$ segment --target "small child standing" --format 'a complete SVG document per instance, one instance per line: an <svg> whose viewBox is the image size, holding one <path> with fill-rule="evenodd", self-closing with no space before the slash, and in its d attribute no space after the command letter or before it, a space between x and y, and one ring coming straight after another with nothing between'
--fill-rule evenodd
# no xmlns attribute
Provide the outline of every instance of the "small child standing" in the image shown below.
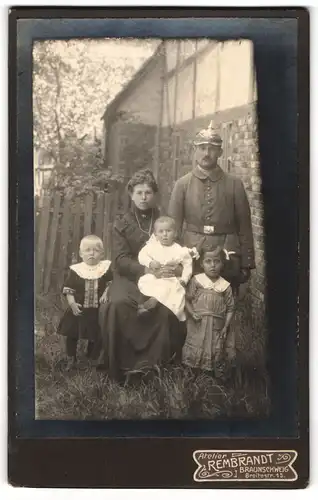
<svg viewBox="0 0 318 500"><path fill-rule="evenodd" d="M86 355L88 359L96 360L101 346L98 322L98 312L99 304L106 301L106 291L107 283L112 280L112 273L110 269L111 262L108 260L102 260L104 253L103 241L95 235L84 236L80 243L79 254L82 259L82 262L70 266L69 272L63 288L63 293L66 297L69 306L60 321L57 332L62 335L66 336L67 371L76 366L77 360L76 353L79 338L88 340Z"/></svg>
<svg viewBox="0 0 318 500"><path fill-rule="evenodd" d="M158 302L164 305L172 311L180 321L185 321L186 318L184 310L185 304L185 288L192 274L192 258L191 251L175 242L177 233L176 230L175 222L171 217L163 216L155 220L154 229L154 233L146 244L139 253L138 258L140 264L154 271L159 271L161 266L170 265L182 265L182 274L180 278L173 277L167 278L157 278L152 274L148 273L141 277L138 282L138 287L142 294L150 298L139 306L138 313L142 314L155 307Z"/></svg>
<svg viewBox="0 0 318 500"><path fill-rule="evenodd" d="M222 360L224 355L233 356L234 346L230 343L234 340L229 337L229 328L234 312L234 301L230 283L220 276L227 256L221 246L212 251L203 251L201 258L201 262L204 272L192 277L186 295L186 310L188 314L187 323L187 334L182 354L182 360L184 364L193 368L216 373L218 369L218 365Z"/></svg>

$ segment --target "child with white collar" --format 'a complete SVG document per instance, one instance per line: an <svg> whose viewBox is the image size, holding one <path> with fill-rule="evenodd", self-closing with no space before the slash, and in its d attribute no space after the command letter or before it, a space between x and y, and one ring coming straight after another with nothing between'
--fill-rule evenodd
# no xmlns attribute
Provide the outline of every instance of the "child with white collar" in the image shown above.
<svg viewBox="0 0 318 500"><path fill-rule="evenodd" d="M202 252L200 262L204 272L193 276L189 284L186 294L187 328L187 334L182 354L182 360L184 364L195 369L217 373L219 368L219 364L232 357L235 347L233 343L234 339L229 334L229 329L234 311L234 300L230 283L220 276L226 260L226 254L220 246L215 249Z"/></svg>
<svg viewBox="0 0 318 500"><path fill-rule="evenodd" d="M66 297L69 306L61 319L57 332L62 335L66 336L66 351L68 359L66 369L69 370L77 365L77 360L76 354L77 350L77 343L80 338L88 341L86 354L88 359L96 360L99 354L100 347L100 337L98 321L98 313L99 305L107 300L106 293L108 282L112 280L112 273L110 269L111 262L108 260L102 260L104 255L104 249L102 240L95 235L84 236L80 243L79 255L82 259L82 262L70 266L69 272L63 288L63 293Z"/></svg>

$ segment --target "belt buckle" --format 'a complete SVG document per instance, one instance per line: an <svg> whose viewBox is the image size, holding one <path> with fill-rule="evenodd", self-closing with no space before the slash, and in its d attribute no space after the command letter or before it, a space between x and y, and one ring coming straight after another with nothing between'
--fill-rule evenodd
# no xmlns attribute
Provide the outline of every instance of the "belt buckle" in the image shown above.
<svg viewBox="0 0 318 500"><path fill-rule="evenodd" d="M203 229L204 234L211 235L209 234L213 234L215 229L214 226L204 226Z"/></svg>

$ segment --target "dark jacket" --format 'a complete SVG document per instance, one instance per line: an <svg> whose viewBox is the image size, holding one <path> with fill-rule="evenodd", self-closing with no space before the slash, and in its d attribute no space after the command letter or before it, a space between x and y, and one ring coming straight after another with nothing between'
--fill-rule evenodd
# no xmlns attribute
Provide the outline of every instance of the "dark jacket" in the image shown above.
<svg viewBox="0 0 318 500"><path fill-rule="evenodd" d="M214 233L206 236L204 247L211 248L221 244L227 251L233 251L240 255L241 267L253 269L255 265L254 249L250 209L249 204L243 184L240 179L226 173L218 166L209 174L197 166L194 170L177 180L172 193L168 211L169 215L176 219L178 230L183 230L182 237L183 244L190 247L198 245L202 240L203 226L213 226Z"/></svg>
<svg viewBox="0 0 318 500"><path fill-rule="evenodd" d="M115 272L124 277L137 284L138 279L145 273L144 267L138 263L138 253L148 240L150 236L146 233L150 227L153 226L154 222L160 215L157 209L144 214L136 209L138 220L137 220L133 209L123 214L117 215L113 228L113 257Z"/></svg>

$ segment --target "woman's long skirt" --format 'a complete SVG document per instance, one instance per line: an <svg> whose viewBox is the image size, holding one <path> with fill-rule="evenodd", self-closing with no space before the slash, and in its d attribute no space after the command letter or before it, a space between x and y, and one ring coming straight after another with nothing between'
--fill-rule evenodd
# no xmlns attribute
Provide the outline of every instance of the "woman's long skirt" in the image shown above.
<svg viewBox="0 0 318 500"><path fill-rule="evenodd" d="M136 370L142 370L166 364L176 353L181 355L181 351L185 337L185 327L169 309L159 304L152 310L139 316L137 314L138 305L145 301L146 297L141 294L136 284L124 277L117 275L114 279L109 291L109 303L100 307L100 324L103 338L104 350L104 359L111 377L118 378L123 374Z"/></svg>

